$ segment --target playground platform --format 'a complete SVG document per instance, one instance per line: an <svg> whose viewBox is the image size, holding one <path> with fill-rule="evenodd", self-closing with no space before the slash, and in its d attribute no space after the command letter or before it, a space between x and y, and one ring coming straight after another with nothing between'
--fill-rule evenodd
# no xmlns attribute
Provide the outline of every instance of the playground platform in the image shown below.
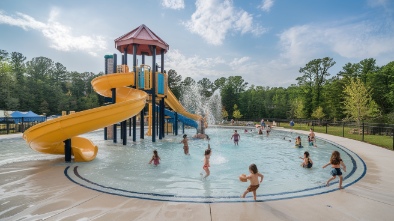
<svg viewBox="0 0 394 221"><path fill-rule="evenodd" d="M394 152L389 150L365 143L345 138L325 134L315 133L318 137L332 141L345 147L359 155L364 161L367 167L367 173L361 180L347 188L329 193L306 197L266 202L224 203L214 203L210 204L165 202L127 198L94 191L73 183L64 176L64 169L70 164L64 163L62 159L47 161L35 161L7 164L0 168L0 186L1 190L0 205L0 220L156 220L244 220L368 220L394 220ZM296 133L308 133L303 130ZM285 130L277 127L276 130Z"/></svg>

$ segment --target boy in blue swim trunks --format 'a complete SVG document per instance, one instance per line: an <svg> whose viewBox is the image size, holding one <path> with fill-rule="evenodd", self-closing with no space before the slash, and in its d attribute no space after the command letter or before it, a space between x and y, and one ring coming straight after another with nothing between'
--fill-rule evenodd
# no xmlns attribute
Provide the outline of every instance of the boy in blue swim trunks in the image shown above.
<svg viewBox="0 0 394 221"><path fill-rule="evenodd" d="M343 178L342 176L341 165L345 173L346 171L346 165L345 165L340 157L340 153L338 151L334 151L331 156L330 160L331 161L322 167L323 168L324 168L331 164L332 169L331 172L332 177L326 182L326 186L329 186L330 181L334 180L337 177L335 176L339 176L339 189L343 189L342 184Z"/></svg>

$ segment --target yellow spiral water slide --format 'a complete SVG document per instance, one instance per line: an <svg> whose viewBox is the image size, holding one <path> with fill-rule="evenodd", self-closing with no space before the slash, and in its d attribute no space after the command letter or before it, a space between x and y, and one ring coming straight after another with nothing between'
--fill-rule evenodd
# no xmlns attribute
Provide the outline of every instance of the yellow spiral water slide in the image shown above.
<svg viewBox="0 0 394 221"><path fill-rule="evenodd" d="M54 154L64 154L65 150L64 145L65 140L71 138L72 149L72 153L76 162L87 161L91 161L96 157L98 149L89 139L76 136L123 121L139 113L145 106L148 94L140 90L129 88L126 86L134 85L134 73L118 73L97 77L92 82L92 86L97 93L108 98L112 96L111 88L116 88L116 104L100 107L79 112L69 115L61 117L35 125L24 132L23 137L32 149L43 153Z"/></svg>

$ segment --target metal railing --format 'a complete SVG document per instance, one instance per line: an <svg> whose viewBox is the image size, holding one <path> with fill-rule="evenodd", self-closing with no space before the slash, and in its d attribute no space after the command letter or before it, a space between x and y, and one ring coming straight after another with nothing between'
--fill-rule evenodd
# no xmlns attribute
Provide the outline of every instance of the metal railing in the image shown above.
<svg viewBox="0 0 394 221"><path fill-rule="evenodd" d="M46 121L46 117L0 117L0 134L7 134L24 132L24 131L33 126L44 121Z"/></svg>
<svg viewBox="0 0 394 221"><path fill-rule="evenodd" d="M315 120L301 119L294 119L294 125L292 128L296 130L308 130L311 128L316 132L334 135L353 139L373 144L384 147L388 149L394 150L394 124L375 123L367 122L362 122L358 125L356 122L340 121ZM283 119L269 118L264 120L267 125L272 125L280 127L291 128L290 123L291 119ZM240 119L234 121L233 125L238 126L246 126L252 124L260 124L261 119ZM231 121L222 121L221 124L231 124Z"/></svg>

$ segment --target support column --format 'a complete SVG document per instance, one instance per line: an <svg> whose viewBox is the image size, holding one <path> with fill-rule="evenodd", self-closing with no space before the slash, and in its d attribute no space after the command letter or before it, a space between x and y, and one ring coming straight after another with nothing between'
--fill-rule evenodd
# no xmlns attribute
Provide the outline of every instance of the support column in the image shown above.
<svg viewBox="0 0 394 221"><path fill-rule="evenodd" d="M125 137L123 137L124 131L124 121L120 122L120 138L121 140Z"/></svg>
<svg viewBox="0 0 394 221"><path fill-rule="evenodd" d="M165 105L164 98L162 98L161 103L161 122L160 129L163 139L165 136ZM161 66L160 64L161 71L160 71L163 75L164 73L164 54L165 50L163 49L161 49ZM165 83L167 82L162 82Z"/></svg>
<svg viewBox="0 0 394 221"><path fill-rule="evenodd" d="M174 130L176 137L178 134L178 114L179 113L175 112L174 125Z"/></svg>
<svg viewBox="0 0 394 221"><path fill-rule="evenodd" d="M157 122L156 126L157 136L159 136L159 131L160 133L159 129L160 119L159 112L160 114L160 108L159 110L160 106L159 108L160 103L159 101L159 105L155 106L157 107L156 114L157 112L156 116ZM159 139L161 139L160 137Z"/></svg>
<svg viewBox="0 0 394 221"><path fill-rule="evenodd" d="M117 143L117 124L116 122L113 126L113 142L116 143ZM111 89L112 93L112 99L114 105L116 102L116 88L113 88Z"/></svg>
<svg viewBox="0 0 394 221"><path fill-rule="evenodd" d="M132 128L131 129L132 123L132 118L129 118L129 136L131 136L131 132Z"/></svg>
<svg viewBox="0 0 394 221"><path fill-rule="evenodd" d="M138 45L137 44L133 44L133 62L134 78L134 88L136 88L137 82L137 77L136 68L135 68L137 64L136 60L137 58L136 59L137 53L137 49ZM133 116L133 142L137 141L136 140L136 116Z"/></svg>
<svg viewBox="0 0 394 221"><path fill-rule="evenodd" d="M122 136L123 140L123 145L127 145L127 125L126 120L124 120L121 125L122 130L121 131ZM128 46L127 45L124 49L123 61L123 65L127 65L127 50ZM126 71L125 69L124 71Z"/></svg>
<svg viewBox="0 0 394 221"><path fill-rule="evenodd" d="M114 124L113 125L113 143L117 143L117 123L116 123ZM117 73L117 54L114 54L113 69L113 73ZM112 103L115 104L116 102L116 88L113 88L111 89L112 93Z"/></svg>
<svg viewBox="0 0 394 221"><path fill-rule="evenodd" d="M67 139L66 141L65 139L65 162L71 162L71 139Z"/></svg>
<svg viewBox="0 0 394 221"><path fill-rule="evenodd" d="M162 121L161 119L162 125L161 123L162 138L166 137L165 136L165 102L163 97L161 100L161 115Z"/></svg>
<svg viewBox="0 0 394 221"><path fill-rule="evenodd" d="M152 137L152 142L156 142L156 107L155 103L156 99L156 73L155 75L156 67L156 46L152 45L154 46L150 46L152 55L152 96Z"/></svg>
<svg viewBox="0 0 394 221"><path fill-rule="evenodd" d="M143 108L143 109L140 113L140 139L144 139L144 113L145 108ZM142 62L140 63L145 64L145 55L146 54L142 53ZM144 80L148 80L150 79L146 79Z"/></svg>
<svg viewBox="0 0 394 221"><path fill-rule="evenodd" d="M127 120L123 121L124 126L123 133L123 145L126 145L127 143Z"/></svg>
<svg viewBox="0 0 394 221"><path fill-rule="evenodd" d="M160 98L159 107L159 139L162 139L164 137L163 128L164 128L163 126L164 124L163 120L164 116L163 118L164 108L164 98L162 98L161 100Z"/></svg>

